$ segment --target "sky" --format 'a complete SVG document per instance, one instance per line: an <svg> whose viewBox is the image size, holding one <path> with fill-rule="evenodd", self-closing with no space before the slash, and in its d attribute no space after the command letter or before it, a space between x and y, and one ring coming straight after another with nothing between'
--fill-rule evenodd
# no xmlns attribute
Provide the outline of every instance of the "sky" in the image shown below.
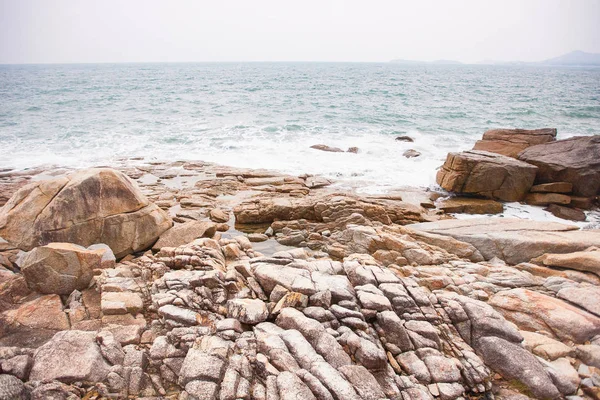
<svg viewBox="0 0 600 400"><path fill-rule="evenodd" d="M170 0L0 0L0 63L184 62L225 61L337 61L382 62L397 58L428 61L444 59L472 62L487 60L510 61L539 61L575 50L600 53L600 0L347 0Z"/></svg>

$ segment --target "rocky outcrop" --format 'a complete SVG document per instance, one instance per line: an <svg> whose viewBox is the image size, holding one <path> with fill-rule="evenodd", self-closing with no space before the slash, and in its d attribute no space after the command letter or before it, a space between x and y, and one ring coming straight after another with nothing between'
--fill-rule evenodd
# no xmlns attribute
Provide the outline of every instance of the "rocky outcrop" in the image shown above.
<svg viewBox="0 0 600 400"><path fill-rule="evenodd" d="M289 221L302 219L333 224L343 224L344 219L348 219L354 214L358 214L366 219L387 224L396 223L405 224L424 220L421 208L404 202L384 199L368 199L345 195L332 194L324 196L312 196L299 199L278 197L245 201L238 205L233 210L237 223L246 224L270 223L277 220Z"/></svg>
<svg viewBox="0 0 600 400"><path fill-rule="evenodd" d="M573 194L577 196L588 197L597 195L600 190L600 135L595 136L575 137L569 139L546 143L527 148L518 155L518 159L538 167L536 178L536 183L562 182L570 182L573 186Z"/></svg>
<svg viewBox="0 0 600 400"><path fill-rule="evenodd" d="M521 201L534 183L537 167L499 154L482 151L471 150L460 153L449 153L445 162L437 174L437 182L442 188L455 193L476 195L506 201Z"/></svg>
<svg viewBox="0 0 600 400"><path fill-rule="evenodd" d="M520 152L529 147L535 145L550 142L555 140L557 133L556 128L543 128L541 129L528 130L524 129L495 129L486 131L483 135L482 140L477 141L473 149L478 150L491 152L515 158Z"/></svg>
<svg viewBox="0 0 600 400"><path fill-rule="evenodd" d="M407 229L452 237L458 240L472 244L483 256L487 260L497 257L511 264L516 264L529 261L546 253L570 253L587 249L592 246L600 246L600 230L580 230L576 227L557 223L505 218L492 219L486 218L477 219L457 220L448 220L410 225Z"/></svg>
<svg viewBox="0 0 600 400"><path fill-rule="evenodd" d="M163 211L149 201L129 178L117 171L110 169L92 169L78 172L71 175L32 183L18 190L0 211L0 236L23 250L29 251L35 247L52 242L66 242L78 244L86 247L96 243L106 243L118 258L130 253L146 249L157 239L159 235L171 226L171 220Z"/></svg>
<svg viewBox="0 0 600 400"><path fill-rule="evenodd" d="M94 274L94 269L101 269L103 250L88 250L82 247L68 243L52 243L45 246L37 247L25 255L21 263L21 269L30 288L40 293L51 294L68 295L75 290L85 289L89 284Z"/></svg>

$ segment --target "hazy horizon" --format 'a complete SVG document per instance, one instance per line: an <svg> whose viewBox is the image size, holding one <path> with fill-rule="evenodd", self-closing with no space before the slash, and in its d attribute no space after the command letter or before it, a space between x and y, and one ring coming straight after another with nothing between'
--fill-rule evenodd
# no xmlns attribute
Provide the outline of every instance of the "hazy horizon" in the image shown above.
<svg viewBox="0 0 600 400"><path fill-rule="evenodd" d="M0 64L134 63L195 62L385 62L395 59L430 61L443 59L471 63L487 60L537 62L577 50L600 54L600 0L544 0L488 2L465 0L452 2L434 1L419 4L385 1L367 5L358 1L331 0L319 2L311 0L298 4L283 4L274 0L259 0L251 3L232 1L218 4L186 0L170 3L153 0L82 2L70 0L0 0Z"/></svg>

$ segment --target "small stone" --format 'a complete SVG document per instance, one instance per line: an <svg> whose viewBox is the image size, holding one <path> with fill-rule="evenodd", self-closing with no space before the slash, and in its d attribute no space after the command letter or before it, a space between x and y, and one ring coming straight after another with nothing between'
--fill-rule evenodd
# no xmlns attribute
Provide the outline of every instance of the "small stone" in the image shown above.
<svg viewBox="0 0 600 400"><path fill-rule="evenodd" d="M248 234L248 240L251 242L262 242L268 240L269 238L266 234L254 233L250 233L252 234Z"/></svg>
<svg viewBox="0 0 600 400"><path fill-rule="evenodd" d="M359 148L357 147L352 147L348 148L347 152L350 153L357 154L359 152Z"/></svg>
<svg viewBox="0 0 600 400"><path fill-rule="evenodd" d="M412 137L408 136L399 136L394 139L397 141L410 142L414 142L414 139Z"/></svg>
<svg viewBox="0 0 600 400"><path fill-rule="evenodd" d="M569 220L582 222L587 220L586 214L582 211L574 208L566 207L555 204L551 204L543 210L551 213L555 216L559 218Z"/></svg>
<svg viewBox="0 0 600 400"><path fill-rule="evenodd" d="M228 222L230 218L228 213L221 209L217 208L210 210L209 215L210 219L215 222L223 223Z"/></svg>
<svg viewBox="0 0 600 400"><path fill-rule="evenodd" d="M406 150L403 154L404 157L409 158L413 158L421 156L421 153L413 149L408 149L410 150Z"/></svg>

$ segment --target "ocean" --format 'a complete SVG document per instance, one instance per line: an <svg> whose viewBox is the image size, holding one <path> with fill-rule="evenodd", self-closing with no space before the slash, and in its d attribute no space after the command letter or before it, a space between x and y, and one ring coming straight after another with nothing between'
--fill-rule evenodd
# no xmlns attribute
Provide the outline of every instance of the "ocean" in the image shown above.
<svg viewBox="0 0 600 400"><path fill-rule="evenodd" d="M557 127L559 137L600 134L600 69L520 66L450 65L407 65L383 63L175 63L168 64L0 65L0 168L24 169L44 165L83 167L112 164L117 159L139 157L152 161L200 160L238 167L266 168L297 175L303 173L319 174L336 179L343 185L359 186L361 191L376 193L392 188L411 186L423 187L435 185L435 172L449 152L470 149L486 129L506 127L530 128ZM359 147L359 153L327 153L309 148L316 143L342 148ZM416 149L422 156L409 159L402 156L407 149ZM415 138L413 143L396 141L401 134Z"/></svg>

